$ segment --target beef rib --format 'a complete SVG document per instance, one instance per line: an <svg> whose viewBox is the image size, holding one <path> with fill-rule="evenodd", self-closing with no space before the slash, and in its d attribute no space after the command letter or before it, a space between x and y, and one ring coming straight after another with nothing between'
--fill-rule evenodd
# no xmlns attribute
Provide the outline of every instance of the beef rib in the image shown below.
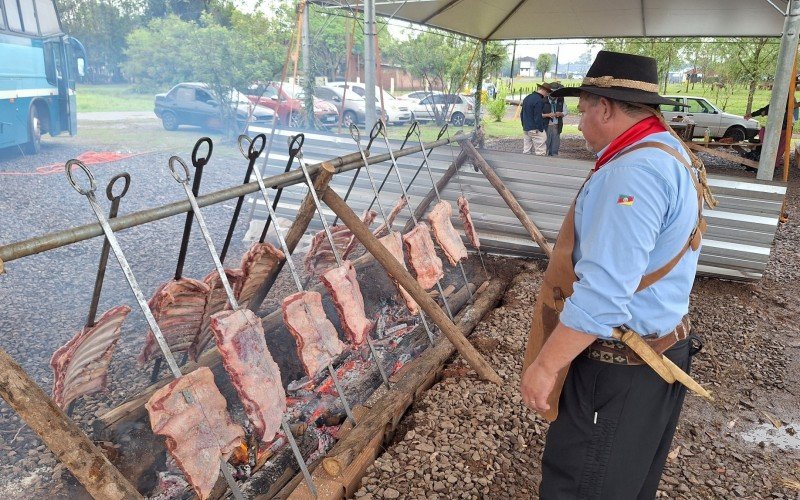
<svg viewBox="0 0 800 500"><path fill-rule="evenodd" d="M349 341L356 346L361 346L374 326L373 322L366 318L364 302L355 269L350 261L345 260L342 265L329 270L321 276L321 280L331 296L340 319L341 324Z"/></svg>
<svg viewBox="0 0 800 500"><path fill-rule="evenodd" d="M282 304L283 321L296 341L298 355L307 375L312 378L323 369L344 350L345 346L339 339L336 329L327 317L323 308L321 296L318 292L306 291L293 294L285 298Z"/></svg>
<svg viewBox="0 0 800 500"><path fill-rule="evenodd" d="M466 259L468 256L466 248L462 241L460 236L453 226L450 218L452 214L452 207L448 201L440 200L434 207L429 214L428 219L430 223L437 242L444 252L450 264L454 266L462 259Z"/></svg>

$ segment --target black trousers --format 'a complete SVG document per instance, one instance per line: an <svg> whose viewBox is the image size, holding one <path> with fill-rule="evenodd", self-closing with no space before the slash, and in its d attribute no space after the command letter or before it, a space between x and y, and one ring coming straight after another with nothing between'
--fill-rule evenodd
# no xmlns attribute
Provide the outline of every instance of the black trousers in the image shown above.
<svg viewBox="0 0 800 500"><path fill-rule="evenodd" d="M594 360L581 355L571 364L561 397L558 417L550 426L543 455L540 494L541 500L586 499L654 499L679 417L686 390L680 383L668 384L646 365L617 365ZM690 342L688 338L678 343L665 353L677 365L688 372L690 365Z"/></svg>

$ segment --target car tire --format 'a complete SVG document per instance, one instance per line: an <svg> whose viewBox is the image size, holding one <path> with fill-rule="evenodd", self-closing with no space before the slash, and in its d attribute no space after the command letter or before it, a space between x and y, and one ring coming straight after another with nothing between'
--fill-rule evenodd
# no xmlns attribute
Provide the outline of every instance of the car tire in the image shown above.
<svg viewBox="0 0 800 500"><path fill-rule="evenodd" d="M357 124L358 120L357 121L357 116L353 111L349 111L349 110L344 112L342 120L342 125L349 128L350 124Z"/></svg>
<svg viewBox="0 0 800 500"><path fill-rule="evenodd" d="M291 112L289 116L288 117L288 127L291 128L300 128L302 119L300 113L296 112Z"/></svg>
<svg viewBox="0 0 800 500"><path fill-rule="evenodd" d="M165 130L170 131L174 131L178 129L179 123L175 114L169 111L162 112L162 124Z"/></svg>
<svg viewBox="0 0 800 500"><path fill-rule="evenodd" d="M737 142L742 142L746 140L746 132L744 128L739 126L733 126L728 128L723 136L725 138L733 139Z"/></svg>
<svg viewBox="0 0 800 500"><path fill-rule="evenodd" d="M452 114L451 119L451 123L453 126L460 127L464 125L465 121L465 116L462 112L457 112Z"/></svg>
<svg viewBox="0 0 800 500"><path fill-rule="evenodd" d="M38 109L32 105L29 111L28 128L28 141L24 146L24 152L27 154L38 154L41 149L41 122L38 115Z"/></svg>

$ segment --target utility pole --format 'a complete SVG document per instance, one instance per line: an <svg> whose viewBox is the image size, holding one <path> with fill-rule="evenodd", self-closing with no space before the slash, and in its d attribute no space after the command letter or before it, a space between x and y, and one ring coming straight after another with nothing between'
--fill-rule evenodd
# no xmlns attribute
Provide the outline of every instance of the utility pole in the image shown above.
<svg viewBox="0 0 800 500"><path fill-rule="evenodd" d="M304 107L306 116L304 117L306 128L310 129L314 128L313 86L313 77L310 62L310 31L309 27L310 21L310 4L304 0L302 4L303 11L302 34L302 63L304 79L302 87L305 91L305 98Z"/></svg>
<svg viewBox="0 0 800 500"><path fill-rule="evenodd" d="M560 46L561 45L557 46L557 51L555 63L554 77L557 81L558 79L558 70L559 60L560 50Z"/></svg>
<svg viewBox="0 0 800 500"><path fill-rule="evenodd" d="M376 101L375 90L376 86L375 73L376 68L375 45L376 30L375 29L375 11L374 0L365 0L364 5L364 67L365 83L365 128L370 129L376 122Z"/></svg>
<svg viewBox="0 0 800 500"><path fill-rule="evenodd" d="M796 82L789 82L798 45L798 31L800 27L800 0L790 0L782 34L773 88L769 106L769 111L757 176L758 180L773 180L775 164L782 125L784 117L783 110L787 109L787 104L790 88Z"/></svg>

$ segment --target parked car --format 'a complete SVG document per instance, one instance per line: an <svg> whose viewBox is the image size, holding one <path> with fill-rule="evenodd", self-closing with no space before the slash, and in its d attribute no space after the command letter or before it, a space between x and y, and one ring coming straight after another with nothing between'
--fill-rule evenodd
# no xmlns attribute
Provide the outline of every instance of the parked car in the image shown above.
<svg viewBox="0 0 800 500"><path fill-rule="evenodd" d="M474 98L455 94L435 94L425 98L418 104L413 107L413 112L417 120L421 122L428 121L432 121L436 119L436 115L445 116L445 120L455 126L462 126L466 123L475 123L475 111Z"/></svg>
<svg viewBox="0 0 800 500"><path fill-rule="evenodd" d="M403 103L386 91L383 91L383 105L385 113L385 119L388 123L395 124L402 124L411 122L414 118L407 103ZM327 87L338 87L343 89L347 87L349 96L351 91L363 98L367 95L364 83L350 82L331 82ZM381 105L381 96L379 87L376 86L376 104Z"/></svg>
<svg viewBox="0 0 800 500"><path fill-rule="evenodd" d="M155 95L154 113L161 119L164 128L171 131L176 129L181 125L191 125L217 129L222 128L219 108L221 100L205 83L193 82L176 84L169 92ZM274 117L273 111L268 108L252 104L245 95L234 89L231 93L228 100L235 113L238 127L243 128L246 123L257 125L271 125Z"/></svg>
<svg viewBox="0 0 800 500"><path fill-rule="evenodd" d="M366 101L360 96L354 92L348 91L346 95L344 87L332 86L326 86L322 87L315 87L314 92L317 97L329 102L336 107L338 113L342 113L342 125L349 128L350 123L354 123L361 124L365 122L366 110ZM386 120L385 115L379 107L376 107L376 112Z"/></svg>
<svg viewBox="0 0 800 500"><path fill-rule="evenodd" d="M305 96L304 89L297 85L284 82L282 86L280 82L269 82L265 84L254 84L248 88L248 97L252 102L269 108L277 112L279 124L294 128L302 123L305 111ZM338 112L333 104L314 96L314 115L319 122L327 126L334 124L338 121Z"/></svg>
<svg viewBox="0 0 800 500"><path fill-rule="evenodd" d="M661 105L660 108L667 121L684 117L691 120L695 123L693 137L703 137L708 129L710 138L728 138L738 141L749 140L757 136L760 126L758 121L753 119L746 120L741 116L724 112L719 109L706 99L701 97L674 95L668 95L664 97L689 106L684 107L680 106Z"/></svg>
<svg viewBox="0 0 800 500"><path fill-rule="evenodd" d="M411 109L422 100L427 97L431 95L444 93L440 91L435 91L414 91L409 93L404 96L401 96L397 98L399 101L403 101L407 103Z"/></svg>

